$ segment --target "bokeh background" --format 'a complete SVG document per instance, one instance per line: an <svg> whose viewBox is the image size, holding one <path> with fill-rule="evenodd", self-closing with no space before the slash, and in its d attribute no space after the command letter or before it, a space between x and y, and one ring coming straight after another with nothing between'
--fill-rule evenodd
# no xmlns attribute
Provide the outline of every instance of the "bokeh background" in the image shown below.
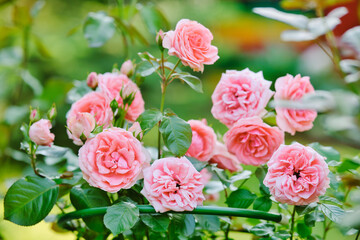
<svg viewBox="0 0 360 240"><path fill-rule="evenodd" d="M45 113L54 101L58 110L56 125L52 131L56 135L55 144L72 148L76 153L77 149L67 137L65 128L66 120L65 116L70 107L66 94L74 85L75 80L84 81L89 73L94 71L100 73L112 71L114 65L120 66L125 60L130 59L139 62L138 52L148 51L152 53L158 53L155 41L155 31L148 23L149 14L136 14L126 21L137 29L141 36L134 37L124 36L121 31L116 31L113 37L101 47L90 47L84 36L83 25L89 12L103 11L109 13L113 13L116 0L58 0L44 1L22 0L0 0L0 193L1 203L7 189L14 181L30 171L26 156L19 149L21 134L19 129L22 122L28 121L29 106L38 107ZM200 94L180 83L172 84L168 89L166 100L166 108L170 108L185 120L206 118L216 131L223 134L227 128L213 118L210 112L211 106L211 95L223 72L227 69L241 70L247 68L253 71L263 71L265 79L273 81L288 73L294 75L298 74L310 76L312 83L317 90L337 90L341 92L342 87L329 59L313 42L287 43L280 41L280 33L289 27L284 24L264 18L253 13L251 8L269 6L279 8L284 7L280 1L251 0L243 1L203 0L173 0L169 1L123 1L127 4L136 4L136 9L140 12L155 8L161 12L164 18L159 20L163 29L174 28L177 21L183 18L195 20L208 27L214 35L213 44L219 48L220 59L214 65L205 67L204 75L195 74L201 78L204 86L204 93ZM324 145L331 145L344 155L354 156L359 153L360 141L355 141L353 136L340 136L333 134L325 117L320 115L315 123L314 129L306 133L298 134L294 137L286 136L288 142L297 141L304 143L317 141ZM42 222L34 227L26 228L5 221L0 217L0 239L73 239L73 235L52 231L49 223ZM358 0L336 1L327 11L339 5L348 6L350 13L343 18L343 23L334 30L337 35L360 23L360 4ZM160 106L160 87L159 80L155 75L147 78L140 87L147 108ZM346 239L336 230L332 230L329 235L329 239ZM153 145L155 135L150 133L144 140L146 144ZM252 188L252 183L257 188L256 179L247 182L245 187ZM246 235L232 235L238 239L251 239ZM290 9L296 13L302 10ZM4 212L0 204L0 214ZM310 10L306 15L313 16ZM50 170L53 167L43 165ZM352 96L346 95L350 100Z"/></svg>

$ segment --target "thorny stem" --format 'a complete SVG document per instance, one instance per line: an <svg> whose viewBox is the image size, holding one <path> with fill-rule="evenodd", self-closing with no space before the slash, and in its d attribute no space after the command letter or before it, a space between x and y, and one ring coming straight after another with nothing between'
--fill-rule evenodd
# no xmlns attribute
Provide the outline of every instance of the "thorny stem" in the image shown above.
<svg viewBox="0 0 360 240"><path fill-rule="evenodd" d="M290 235L291 234L290 240L293 240L294 229L295 217L295 211L296 213L295 208L295 206L294 206L292 214L291 223Z"/></svg>
<svg viewBox="0 0 360 240"><path fill-rule="evenodd" d="M161 81L162 79L161 86L161 93L162 93L161 97L160 110L163 115L164 110L165 96L167 84L167 78L165 78L164 58L164 54L162 50L161 55ZM161 140L160 125L160 121L158 124L158 159L162 158L161 157Z"/></svg>
<svg viewBox="0 0 360 240"><path fill-rule="evenodd" d="M356 236L355 240L358 240L360 235L360 230L358 230L358 232Z"/></svg>
<svg viewBox="0 0 360 240"><path fill-rule="evenodd" d="M35 174L40 177L45 178L45 176L40 173L36 167L36 152L35 154L37 147L34 149L33 150L32 146L30 146L31 150L30 156L31 160L31 165Z"/></svg>

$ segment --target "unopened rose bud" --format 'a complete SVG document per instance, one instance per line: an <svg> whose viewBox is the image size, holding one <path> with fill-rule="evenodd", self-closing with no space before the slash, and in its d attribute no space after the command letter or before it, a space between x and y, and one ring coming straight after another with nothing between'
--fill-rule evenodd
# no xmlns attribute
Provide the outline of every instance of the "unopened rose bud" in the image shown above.
<svg viewBox="0 0 360 240"><path fill-rule="evenodd" d="M119 106L117 101L115 100L117 99L113 99L110 104L110 108L111 108L113 113L115 113Z"/></svg>
<svg viewBox="0 0 360 240"><path fill-rule="evenodd" d="M32 141L38 145L47 146L51 146L54 140L55 136L54 134L49 131L52 127L50 120L44 119L40 119L40 120L31 125L29 131L29 136Z"/></svg>
<svg viewBox="0 0 360 240"><path fill-rule="evenodd" d="M139 138L137 139L142 139L143 135L143 133L140 125L139 122L134 122L132 126L127 130L132 133L133 133L134 137Z"/></svg>
<svg viewBox="0 0 360 240"><path fill-rule="evenodd" d="M51 121L54 119L55 119L55 118L57 114L56 106L54 102L51 108L50 108L47 114L48 119Z"/></svg>
<svg viewBox="0 0 360 240"><path fill-rule="evenodd" d="M98 84L98 78L97 73L93 72L92 72L88 75L87 80L87 85L94 90L97 88Z"/></svg>
<svg viewBox="0 0 360 240"><path fill-rule="evenodd" d="M156 36L156 41L160 50L162 51L164 50L163 43L162 44L164 36L164 32L161 30L160 29Z"/></svg>
<svg viewBox="0 0 360 240"><path fill-rule="evenodd" d="M68 119L67 124L68 131L67 132L69 138L73 140L74 144L79 145L83 145L83 141L86 141L86 139L90 134L96 126L96 122L94 116L89 113L83 112L82 113L78 113Z"/></svg>
<svg viewBox="0 0 360 240"><path fill-rule="evenodd" d="M121 73L127 75L127 76L131 76L132 75L134 70L134 66L131 60L128 60L124 62L121 67L120 70Z"/></svg>
<svg viewBox="0 0 360 240"><path fill-rule="evenodd" d="M126 105L126 104L131 105L135 97L135 95L138 90L137 86L134 82L130 81L129 82L123 85L120 92L120 95L123 100L123 104Z"/></svg>
<svg viewBox="0 0 360 240"><path fill-rule="evenodd" d="M31 122L35 122L39 120L40 118L39 110L37 109L32 109L30 106L30 114L29 118Z"/></svg>

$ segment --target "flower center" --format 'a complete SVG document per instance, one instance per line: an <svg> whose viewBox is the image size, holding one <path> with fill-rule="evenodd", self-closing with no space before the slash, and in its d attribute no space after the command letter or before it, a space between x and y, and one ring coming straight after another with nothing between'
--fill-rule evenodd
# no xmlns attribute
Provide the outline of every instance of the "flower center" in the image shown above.
<svg viewBox="0 0 360 240"><path fill-rule="evenodd" d="M294 172L293 176L294 174L298 180L301 176L300 173L300 171L296 171L298 172Z"/></svg>

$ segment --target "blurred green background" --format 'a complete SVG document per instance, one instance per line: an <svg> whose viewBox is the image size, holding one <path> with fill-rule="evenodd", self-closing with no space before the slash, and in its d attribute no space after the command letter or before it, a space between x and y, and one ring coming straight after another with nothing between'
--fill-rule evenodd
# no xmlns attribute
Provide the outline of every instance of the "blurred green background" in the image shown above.
<svg viewBox="0 0 360 240"><path fill-rule="evenodd" d="M262 71L266 79L273 81L288 73L294 75L298 74L310 76L315 89L331 90L343 88L332 68L331 62L321 50L312 43L285 43L280 41L280 33L289 27L284 24L258 16L251 12L252 7L269 6L280 8L280 1L225 1L217 0L139 1L135 4L137 11L144 13L137 14L126 23L135 27L142 37L127 38L126 43L121 31L117 30L112 38L99 48L90 48L82 32L87 13L101 11L114 14L115 0L62 0L40 1L22 0L14 1L0 0L0 165L0 195L2 199L7 188L17 179L29 170L26 157L18 150L21 137L19 129L23 121L28 121L29 106L38 107L45 113L54 101L58 110L56 125L52 130L56 135L55 145L71 147L77 153L77 149L67 137L65 130L65 116L70 107L66 94L73 86L74 80L85 80L88 74L93 71L100 73L112 71L114 64L120 66L127 59L141 60L136 56L138 52L148 51L158 56L154 30L149 27L146 11L155 7L162 13L169 23L159 20L165 31L167 26L173 28L179 19L186 18L198 21L210 29L214 36L213 44L219 48L220 59L212 66L206 66L203 75L195 73L203 80L204 94L200 94L178 82L171 85L167 92L166 105L186 120L206 118L216 131L223 134L227 128L213 118L210 112L211 106L211 95L223 72L227 69ZM313 130L291 137L286 135L288 143L295 140L304 143L318 141L324 145L332 145L344 155L352 156L358 153L360 143L349 139L336 137L328 131L324 131L324 119L319 115ZM71 234L56 233L50 230L51 225L43 222L36 226L29 228L20 227L0 219L0 239L74 239ZM160 82L154 75L145 79L141 89L147 108L160 106ZM352 4L352 17L339 27L338 31L359 24L359 1L338 1L344 4ZM335 230L329 234L329 239L346 239ZM144 140L146 144L153 145L154 134L149 134ZM252 179L244 186L251 188L253 184L257 188L257 180ZM247 235L232 235L237 239L250 239ZM136 1L123 1L128 5ZM4 209L1 203L0 212Z"/></svg>

